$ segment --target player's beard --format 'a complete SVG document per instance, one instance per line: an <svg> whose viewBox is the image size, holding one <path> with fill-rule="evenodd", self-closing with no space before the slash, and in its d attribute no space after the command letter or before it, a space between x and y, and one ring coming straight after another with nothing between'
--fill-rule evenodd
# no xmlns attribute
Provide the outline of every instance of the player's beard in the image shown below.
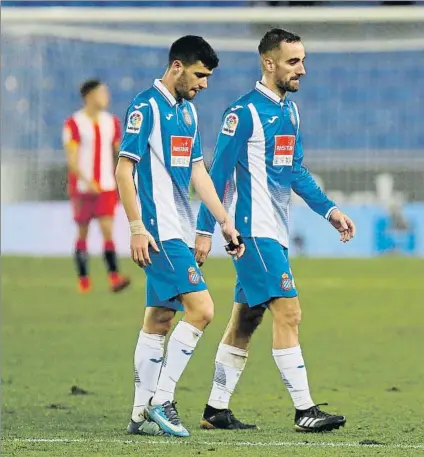
<svg viewBox="0 0 424 457"><path fill-rule="evenodd" d="M299 90L299 86L295 85L295 81L299 81L299 79L293 80L291 79L287 81L276 81L276 84L279 89L282 93L289 92L296 92Z"/></svg>
<svg viewBox="0 0 424 457"><path fill-rule="evenodd" d="M194 91L190 87L185 69L179 78L175 87L175 91L178 99L185 99L190 100L194 98L196 94L192 95L191 96L190 91Z"/></svg>

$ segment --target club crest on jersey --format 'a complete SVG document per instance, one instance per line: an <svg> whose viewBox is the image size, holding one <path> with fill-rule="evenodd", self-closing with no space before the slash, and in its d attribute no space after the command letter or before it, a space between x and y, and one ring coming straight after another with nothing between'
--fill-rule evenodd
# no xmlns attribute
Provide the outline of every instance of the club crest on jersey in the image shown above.
<svg viewBox="0 0 424 457"><path fill-rule="evenodd" d="M275 142L273 164L275 166L292 166L295 142L295 135L276 135L274 138Z"/></svg>
<svg viewBox="0 0 424 457"><path fill-rule="evenodd" d="M126 130L127 133L138 133L140 132L143 119L143 116L141 112L137 110L135 110L128 115Z"/></svg>
<svg viewBox="0 0 424 457"><path fill-rule="evenodd" d="M184 108L183 111L183 116L185 123L189 126L193 125L192 124L192 118L187 108Z"/></svg>
<svg viewBox="0 0 424 457"><path fill-rule="evenodd" d="M171 136L171 166L176 167L189 167L190 163L193 143L193 138L184 136Z"/></svg>
<svg viewBox="0 0 424 457"><path fill-rule="evenodd" d="M281 280L281 286L283 290L288 291L292 289L293 285L292 286L292 281L287 273L283 273Z"/></svg>
<svg viewBox="0 0 424 457"><path fill-rule="evenodd" d="M230 113L225 117L224 122L222 129L222 133L230 136L234 136L239 122L239 119L236 113Z"/></svg>
<svg viewBox="0 0 424 457"><path fill-rule="evenodd" d="M189 267L188 270L188 279L191 284L197 284L200 282L201 276L196 270L194 267Z"/></svg>

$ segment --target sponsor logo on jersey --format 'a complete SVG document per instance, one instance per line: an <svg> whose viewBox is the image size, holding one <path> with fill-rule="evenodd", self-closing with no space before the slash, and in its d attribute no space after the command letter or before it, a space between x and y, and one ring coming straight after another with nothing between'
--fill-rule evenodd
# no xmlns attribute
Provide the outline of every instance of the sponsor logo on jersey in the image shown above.
<svg viewBox="0 0 424 457"><path fill-rule="evenodd" d="M201 278L201 276L196 270L194 267L189 267L188 272L188 279L191 284L198 284Z"/></svg>
<svg viewBox="0 0 424 457"><path fill-rule="evenodd" d="M135 110L128 115L128 119L126 128L126 132L129 133L138 133L140 132L143 119L143 116L141 112L137 110Z"/></svg>
<svg viewBox="0 0 424 457"><path fill-rule="evenodd" d="M274 137L275 141L274 153L273 164L275 166L292 166L295 142L295 135L277 135Z"/></svg>
<svg viewBox="0 0 424 457"><path fill-rule="evenodd" d="M190 163L191 156L193 143L193 138L184 136L171 136L171 166L178 167L189 167Z"/></svg>
<svg viewBox="0 0 424 457"><path fill-rule="evenodd" d="M225 117L224 122L222 129L222 133L230 136L234 136L239 122L239 119L236 113L230 113Z"/></svg>
<svg viewBox="0 0 424 457"><path fill-rule="evenodd" d="M292 289L293 285L292 286L292 281L287 273L283 273L281 280L281 286L283 290L288 291Z"/></svg>

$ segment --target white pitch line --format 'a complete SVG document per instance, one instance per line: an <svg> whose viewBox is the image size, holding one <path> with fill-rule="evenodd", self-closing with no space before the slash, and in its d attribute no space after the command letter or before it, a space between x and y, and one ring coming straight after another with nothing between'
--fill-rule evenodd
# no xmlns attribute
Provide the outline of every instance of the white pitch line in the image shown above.
<svg viewBox="0 0 424 457"><path fill-rule="evenodd" d="M38 438L21 439L17 438L9 440L1 440L4 442L10 441L24 443L46 443L69 444L76 443L119 444L166 445L182 445L227 446L250 447L324 447L341 448L345 447L354 448L370 448L403 449L424 449L424 443L415 445L391 444L368 444L370 445L348 442L342 443L332 442L318 442L314 443L298 442L231 442L209 441L197 441L199 440L188 441L176 439L162 440L126 440L78 439L54 438L50 439Z"/></svg>

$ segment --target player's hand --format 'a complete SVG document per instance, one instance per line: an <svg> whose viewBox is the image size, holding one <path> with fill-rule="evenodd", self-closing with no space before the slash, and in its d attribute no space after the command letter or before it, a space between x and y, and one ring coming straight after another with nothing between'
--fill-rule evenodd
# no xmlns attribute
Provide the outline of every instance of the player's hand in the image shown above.
<svg viewBox="0 0 424 457"><path fill-rule="evenodd" d="M89 181L87 184L89 194L90 193L96 194L100 193L101 190L99 185L96 181L92 180L94 181Z"/></svg>
<svg viewBox="0 0 424 457"><path fill-rule="evenodd" d="M337 209L331 212L329 220L332 225L339 231L340 235L340 240L345 243L351 240L355 236L356 230L355 226L352 220L346 215L342 213Z"/></svg>
<svg viewBox="0 0 424 457"><path fill-rule="evenodd" d="M235 260L239 259L243 255L245 251L245 247L244 243L239 244L238 237L240 236L239 232L235 228L233 222L229 218L220 224L222 233L224 237L227 242L232 242L236 247L234 250L228 251L227 250L228 254L233 255Z"/></svg>
<svg viewBox="0 0 424 457"><path fill-rule="evenodd" d="M146 230L141 234L132 234L130 240L131 256L134 262L136 263L141 267L146 267L147 265L152 263L150 258L149 251L149 245L157 252L159 252L159 249L152 235Z"/></svg>
<svg viewBox="0 0 424 457"><path fill-rule="evenodd" d="M195 257L197 264L201 267L206 260L211 249L212 243L212 236L197 234L195 241Z"/></svg>

